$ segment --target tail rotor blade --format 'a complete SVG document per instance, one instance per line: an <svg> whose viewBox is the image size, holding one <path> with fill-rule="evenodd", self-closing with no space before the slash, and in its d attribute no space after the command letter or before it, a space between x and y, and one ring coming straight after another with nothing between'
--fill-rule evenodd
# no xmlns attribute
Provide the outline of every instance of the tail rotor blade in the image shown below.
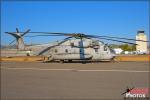
<svg viewBox="0 0 150 100"><path fill-rule="evenodd" d="M10 42L9 45L10 45L16 41L14 40Z"/></svg>
<svg viewBox="0 0 150 100"><path fill-rule="evenodd" d="M29 33L30 29L29 29L20 36L23 36L28 33Z"/></svg>
<svg viewBox="0 0 150 100"><path fill-rule="evenodd" d="M16 32L19 33L18 27L17 29L16 27Z"/></svg>

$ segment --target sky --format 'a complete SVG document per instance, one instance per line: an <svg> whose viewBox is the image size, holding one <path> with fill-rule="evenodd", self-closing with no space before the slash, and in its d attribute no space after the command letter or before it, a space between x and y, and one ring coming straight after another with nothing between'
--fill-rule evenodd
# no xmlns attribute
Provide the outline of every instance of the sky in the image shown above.
<svg viewBox="0 0 150 100"><path fill-rule="evenodd" d="M35 1L11 1L13 2L7 1L3 1L1 4L1 43L5 45L9 44L14 39L13 37L9 35L4 33L5 32L12 32L16 31L16 27L18 27L20 31L26 31L27 29L31 29L31 31L53 32L74 33L83 33L93 35L100 35L113 36L131 38L135 39L135 35L136 35L138 30L144 30L147 36L149 37L149 2L147 1L91 1L39 1L33 2ZM39 44L46 43L58 40L65 38L63 37L43 37L29 38L25 37L24 39L26 44ZM109 44L113 43L117 43L115 42L109 41L104 41ZM30 33L26 35L34 35Z"/></svg>

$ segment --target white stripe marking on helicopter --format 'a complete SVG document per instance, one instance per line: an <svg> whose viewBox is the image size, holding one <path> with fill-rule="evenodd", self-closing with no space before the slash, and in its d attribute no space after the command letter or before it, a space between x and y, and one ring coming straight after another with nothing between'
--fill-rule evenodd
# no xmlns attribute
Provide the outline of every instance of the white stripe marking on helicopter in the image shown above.
<svg viewBox="0 0 150 100"><path fill-rule="evenodd" d="M88 69L90 70L78 69L54 69L40 68L8 68L2 67L2 69L7 69L20 70L38 70L51 71L74 71L87 72L129 72L142 73L149 73L150 71L146 71L142 70L144 71L132 70L92 70Z"/></svg>

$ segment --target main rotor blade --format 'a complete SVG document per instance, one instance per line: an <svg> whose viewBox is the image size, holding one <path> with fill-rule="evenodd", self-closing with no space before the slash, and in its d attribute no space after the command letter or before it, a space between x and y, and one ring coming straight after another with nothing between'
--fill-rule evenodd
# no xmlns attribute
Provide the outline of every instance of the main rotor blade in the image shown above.
<svg viewBox="0 0 150 100"><path fill-rule="evenodd" d="M113 39L103 38L98 38L101 39L113 41L125 43L135 45L139 45L134 43L123 41Z"/></svg>
<svg viewBox="0 0 150 100"><path fill-rule="evenodd" d="M101 36L91 35L87 35L85 36L97 38L98 37L103 37L110 38L121 39L128 40L139 41L144 42L148 42L150 41L139 40L127 38L116 37L106 36Z"/></svg>
<svg viewBox="0 0 150 100"><path fill-rule="evenodd" d="M62 41L59 43L57 44L59 45L65 42L69 39L73 37L68 37L66 38Z"/></svg>
<svg viewBox="0 0 150 100"><path fill-rule="evenodd" d="M47 36L65 36L63 35L32 35L30 36L24 36L27 37L34 37Z"/></svg>
<svg viewBox="0 0 150 100"><path fill-rule="evenodd" d="M84 37L84 34L80 33L61 33L57 32L59 33L55 32L57 33L49 32L28 32L31 33L44 34L51 34L60 35L64 36L62 35L66 36L79 37Z"/></svg>
<svg viewBox="0 0 150 100"><path fill-rule="evenodd" d="M28 32L31 33L36 33L40 34L38 33L43 34L54 34L61 35L65 35L69 36L73 34L69 33L61 33L57 32L59 33L55 32L57 33L51 32Z"/></svg>

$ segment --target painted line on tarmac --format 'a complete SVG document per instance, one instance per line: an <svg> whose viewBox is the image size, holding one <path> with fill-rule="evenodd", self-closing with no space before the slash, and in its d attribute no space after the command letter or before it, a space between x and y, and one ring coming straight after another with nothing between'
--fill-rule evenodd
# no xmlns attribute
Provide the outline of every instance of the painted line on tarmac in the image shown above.
<svg viewBox="0 0 150 100"><path fill-rule="evenodd" d="M87 71L98 72L130 72L143 73L149 73L150 71L143 71L131 70L81 70L79 71L89 72Z"/></svg>
<svg viewBox="0 0 150 100"><path fill-rule="evenodd" d="M52 71L72 71L74 69L53 69L41 68L6 68L2 67L2 69L7 69L20 70L39 70Z"/></svg>
<svg viewBox="0 0 150 100"><path fill-rule="evenodd" d="M1 69L15 70L36 70L49 71L71 71L84 72L128 72L141 73L149 73L150 71L145 71L131 70L92 70L88 69L90 70L78 69L54 69L40 68L11 68L1 67Z"/></svg>

